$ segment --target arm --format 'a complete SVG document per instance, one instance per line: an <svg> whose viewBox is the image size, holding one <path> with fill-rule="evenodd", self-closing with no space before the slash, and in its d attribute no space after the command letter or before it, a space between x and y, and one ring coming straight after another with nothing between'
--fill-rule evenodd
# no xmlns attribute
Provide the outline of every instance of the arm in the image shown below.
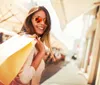
<svg viewBox="0 0 100 85"><path fill-rule="evenodd" d="M20 74L19 72L19 77L21 82L24 84L26 84L31 80L35 73L35 69L36 71L39 65L40 65L41 61L45 55L45 51L44 46L40 39L37 38L37 40L36 38L37 42L35 46L38 52L34 57L33 61L32 59L32 64L27 66L25 69L24 68ZM33 50L32 53L31 52L29 56L32 56L33 56ZM31 54L32 54L32 55L31 55Z"/></svg>
<svg viewBox="0 0 100 85"><path fill-rule="evenodd" d="M32 63L32 65L35 69L35 71L38 67L41 61L45 55L45 48L41 40L39 39L41 38L37 38L37 41L36 46L35 46L38 52L35 57Z"/></svg>
<svg viewBox="0 0 100 85"><path fill-rule="evenodd" d="M41 61L45 55L45 53L43 52L38 52L36 56L35 57L35 58L32 63L32 65L35 69L36 71Z"/></svg>
<svg viewBox="0 0 100 85"><path fill-rule="evenodd" d="M36 71L39 65L40 65L41 61L43 58L45 54L45 51L44 46L40 40L38 39L37 38L37 42L35 46L38 52L34 57L33 61L31 58L32 62L32 64L28 66L24 69L23 70L19 75L20 81L24 84L26 84L31 80L35 73L35 69ZM32 53L31 52L29 56L32 56L33 56L33 50ZM32 55L31 55L31 54L32 54Z"/></svg>

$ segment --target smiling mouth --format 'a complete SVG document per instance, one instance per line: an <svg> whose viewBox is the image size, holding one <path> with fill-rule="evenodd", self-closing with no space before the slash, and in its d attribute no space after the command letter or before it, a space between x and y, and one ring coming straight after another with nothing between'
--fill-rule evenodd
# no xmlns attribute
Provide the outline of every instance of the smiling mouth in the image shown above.
<svg viewBox="0 0 100 85"><path fill-rule="evenodd" d="M44 28L42 27L38 27L39 29L44 30Z"/></svg>
<svg viewBox="0 0 100 85"><path fill-rule="evenodd" d="M40 26L37 27L37 28L43 31L45 30L45 28Z"/></svg>

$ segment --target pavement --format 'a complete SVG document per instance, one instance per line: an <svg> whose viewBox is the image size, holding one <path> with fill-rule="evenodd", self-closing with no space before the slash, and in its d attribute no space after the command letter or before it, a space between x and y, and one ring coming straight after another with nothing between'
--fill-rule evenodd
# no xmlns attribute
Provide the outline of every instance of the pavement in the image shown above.
<svg viewBox="0 0 100 85"><path fill-rule="evenodd" d="M78 67L76 63L76 60L71 59L70 62L66 61L61 61L55 64L50 64L46 65L46 68L43 73L41 80L41 85L89 85L91 84L87 84L87 82L86 78L82 75L79 74L80 69Z"/></svg>

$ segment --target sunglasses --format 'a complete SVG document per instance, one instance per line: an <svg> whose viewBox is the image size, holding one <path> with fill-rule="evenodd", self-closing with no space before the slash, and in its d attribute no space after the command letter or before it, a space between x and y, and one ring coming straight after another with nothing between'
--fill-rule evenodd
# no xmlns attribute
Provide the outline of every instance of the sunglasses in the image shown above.
<svg viewBox="0 0 100 85"><path fill-rule="evenodd" d="M35 18L35 20L38 24L39 23L43 21L45 23L46 23L46 19L44 18L43 20L43 18L39 16Z"/></svg>

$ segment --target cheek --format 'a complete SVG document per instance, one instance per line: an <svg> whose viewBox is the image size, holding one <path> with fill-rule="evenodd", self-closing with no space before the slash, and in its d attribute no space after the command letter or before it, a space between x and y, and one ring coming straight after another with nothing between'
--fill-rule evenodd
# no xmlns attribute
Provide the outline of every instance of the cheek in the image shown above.
<svg viewBox="0 0 100 85"><path fill-rule="evenodd" d="M33 20L31 21L33 26L35 25L35 22Z"/></svg>
<svg viewBox="0 0 100 85"><path fill-rule="evenodd" d="M31 21L34 28L37 24L36 21L32 20Z"/></svg>
<svg viewBox="0 0 100 85"><path fill-rule="evenodd" d="M36 28L37 24L35 21L32 21L33 30L36 31L36 30L37 26Z"/></svg>

